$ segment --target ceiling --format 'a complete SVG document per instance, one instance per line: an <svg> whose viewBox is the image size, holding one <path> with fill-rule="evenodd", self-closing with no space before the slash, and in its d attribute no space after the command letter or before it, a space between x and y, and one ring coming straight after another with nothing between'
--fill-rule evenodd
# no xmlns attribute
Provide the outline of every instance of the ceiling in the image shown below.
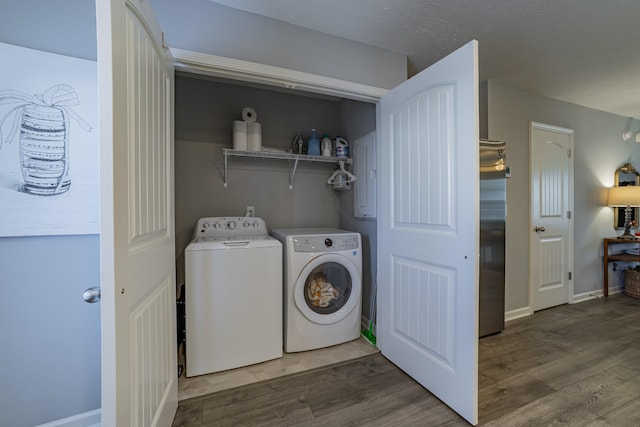
<svg viewBox="0 0 640 427"><path fill-rule="evenodd" d="M640 1L634 0L298 0L210 0L217 3L311 29L408 55L410 75L418 72L473 39L479 40L480 81L490 80L549 97L629 117L640 118Z"/></svg>

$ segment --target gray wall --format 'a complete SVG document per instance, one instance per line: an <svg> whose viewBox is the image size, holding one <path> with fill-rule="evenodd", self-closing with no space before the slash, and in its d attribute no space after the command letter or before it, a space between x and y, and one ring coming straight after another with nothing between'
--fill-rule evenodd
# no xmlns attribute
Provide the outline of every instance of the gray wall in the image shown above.
<svg viewBox="0 0 640 427"><path fill-rule="evenodd" d="M640 168L640 144L621 141L621 133L628 118L535 95L489 81L488 86L488 138L504 140L508 142L508 162L512 169L512 176L507 182L508 217L507 222L507 261L506 310L511 311L529 307L528 275L529 271L529 249L528 245L530 204L529 195L529 122L534 121L574 129L574 168L575 174L574 197L574 294L580 298L586 297L589 293L602 291L602 238L615 236L612 208L606 207L606 188L613 186L615 168L628 161ZM621 276L612 274L610 286L620 286Z"/></svg>
<svg viewBox="0 0 640 427"><path fill-rule="evenodd" d="M95 5L94 1L80 0L22 0L18 1L6 0L0 0L0 41L6 43L95 61L97 56L96 45Z"/></svg>
<svg viewBox="0 0 640 427"><path fill-rule="evenodd" d="M85 288L99 284L99 236L81 236L0 237L0 297L4 307L0 314L0 335L3 340L0 352L0 412L3 426L31 426L100 408L100 304L89 305L83 302L81 296ZM0 42L88 59L96 59L95 10L94 1L78 0L26 0L16 1L2 0L0 8ZM0 79L0 90L4 88Z"/></svg>
<svg viewBox="0 0 640 427"><path fill-rule="evenodd" d="M335 227L361 233L363 245L363 313L368 319L371 297L372 281L376 276L376 220L356 220L353 215L353 191L334 192L325 182L335 167L335 164L299 163L292 191L288 187L293 162L278 160L228 158L228 187L224 189L222 177L224 173L222 147L231 148L231 122L240 118L242 107L249 106L256 108L263 132L263 145L285 150L289 148L296 132L301 131L306 137L314 126L320 134L327 132L333 137L340 135L352 141L375 129L375 105L356 101L319 98L298 92L288 93L250 86L240 86L235 82L223 82L204 79L199 76L181 76L176 79L176 244L178 285L184 282L184 249L192 239L193 227L198 219L205 216L233 216L244 215L246 205L256 207L256 215L265 219L269 229L299 227Z"/></svg>
<svg viewBox="0 0 640 427"><path fill-rule="evenodd" d="M256 207L256 216L264 218L269 229L297 227L340 227L356 231L356 227L349 227L339 213L339 196L325 182L337 165L330 163L299 163L293 184L293 189L288 189L293 162L284 160L246 159L234 157L228 159L228 188L223 187L224 164L221 150L232 146L232 122L241 118L242 107L250 106L256 109L259 121L262 125L263 145L283 150L290 148L294 135L299 131L307 138L312 128L316 128L320 136L325 132L350 138L350 124L357 121L349 119L342 106L345 101L334 99L312 97L300 92L292 93L278 92L268 89L238 85L233 82L222 82L193 77L179 76L176 80L176 242L178 285L184 281L184 249L192 238L193 227L199 218L207 216L243 216L247 205ZM370 127L375 125L375 106L349 101L352 106L365 105Z"/></svg>
<svg viewBox="0 0 640 427"><path fill-rule="evenodd" d="M0 288L0 298L3 302L3 309L0 314L0 334L3 340L0 363L3 368L0 372L0 410L3 426L31 426L100 408L100 304L86 304L81 297L86 287L99 285L99 235L87 236L49 236L21 238L0 238L2 282Z"/></svg>
<svg viewBox="0 0 640 427"><path fill-rule="evenodd" d="M291 69L389 89L406 80L407 72L406 56L352 41L295 26L282 21L264 17L213 3L207 0L151 0L156 15L169 43L172 47Z"/></svg>
<svg viewBox="0 0 640 427"><path fill-rule="evenodd" d="M340 222L340 228L358 232L362 235L363 257L362 307L363 315L371 321L371 307L374 282L377 275L377 221L373 219L355 219L354 214L354 195L352 190L338 193L341 205ZM345 100L341 104L341 120L345 128L345 133L351 142L371 132L376 130L376 105L372 104ZM352 185L357 186L357 181Z"/></svg>

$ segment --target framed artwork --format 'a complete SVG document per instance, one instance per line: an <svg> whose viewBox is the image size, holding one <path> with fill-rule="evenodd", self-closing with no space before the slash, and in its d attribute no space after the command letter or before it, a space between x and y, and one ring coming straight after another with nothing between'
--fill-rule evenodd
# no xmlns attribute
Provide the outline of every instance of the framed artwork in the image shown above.
<svg viewBox="0 0 640 427"><path fill-rule="evenodd" d="M98 131L97 66L96 62L0 43L0 56L4 65L0 68L0 206L0 236L60 235L65 234L99 234L99 136Z"/></svg>

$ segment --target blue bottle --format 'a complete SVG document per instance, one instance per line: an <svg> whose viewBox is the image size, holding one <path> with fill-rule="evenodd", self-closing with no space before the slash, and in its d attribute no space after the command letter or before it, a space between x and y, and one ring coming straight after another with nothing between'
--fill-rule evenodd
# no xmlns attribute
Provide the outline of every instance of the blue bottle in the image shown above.
<svg viewBox="0 0 640 427"><path fill-rule="evenodd" d="M310 139L309 137L308 144L308 149L307 154L310 155L315 155L319 156L320 154L320 141L317 136L316 134L316 130L312 128Z"/></svg>

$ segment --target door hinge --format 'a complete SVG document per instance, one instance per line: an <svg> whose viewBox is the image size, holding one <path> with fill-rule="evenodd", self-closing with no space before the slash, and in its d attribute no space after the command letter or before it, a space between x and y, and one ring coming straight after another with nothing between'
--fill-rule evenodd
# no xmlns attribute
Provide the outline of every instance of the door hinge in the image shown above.
<svg viewBox="0 0 640 427"><path fill-rule="evenodd" d="M568 279L571 280L572 280L572 272L569 272L568 275Z"/></svg>
<svg viewBox="0 0 640 427"><path fill-rule="evenodd" d="M165 50L169 50L169 46L166 41L165 34L163 31L161 34L161 38L162 48Z"/></svg>
<svg viewBox="0 0 640 427"><path fill-rule="evenodd" d="M572 213L569 209L567 212L567 219L571 219Z"/></svg>
<svg viewBox="0 0 640 427"><path fill-rule="evenodd" d="M572 152L572 151L573 150L569 149L568 148L567 153L568 158L571 158Z"/></svg>

